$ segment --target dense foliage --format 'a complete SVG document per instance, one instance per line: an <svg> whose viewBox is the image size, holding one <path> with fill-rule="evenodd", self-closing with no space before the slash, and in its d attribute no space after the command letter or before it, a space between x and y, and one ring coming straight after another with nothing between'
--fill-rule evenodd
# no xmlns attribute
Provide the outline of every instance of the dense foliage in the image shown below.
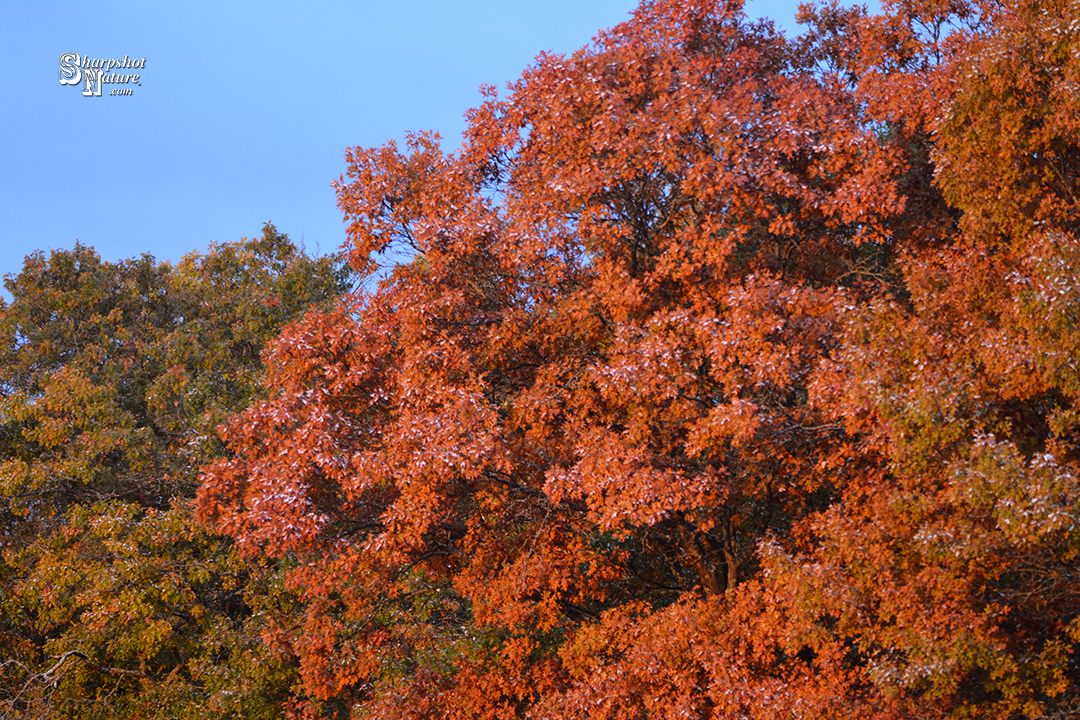
<svg viewBox="0 0 1080 720"><path fill-rule="evenodd" d="M294 557L287 581L303 595L303 616L276 636L299 657L311 714L323 698L349 703L363 717L873 717L1053 717L1080 713L1078 531L1080 252L1080 5L1062 1L899 2L877 18L834 6L803 9L810 32L793 42L744 19L736 3L656 1L573 57L541 56L504 98L488 89L458 154L446 154L432 135L412 136L408 148L353 149L338 189L354 267L370 272L383 257L410 254L378 287L289 327L270 347L267 372L271 396L230 422L225 438L235 455L206 468L199 513L251 557Z"/></svg>
<svg viewBox="0 0 1080 720"><path fill-rule="evenodd" d="M192 254L173 267L146 256L113 265L85 247L28 256L23 271L5 282L12 301L0 305L0 512L3 545L0 572L0 713L4 718L217 717L276 717L297 676L293 658L266 651L258 635L267 618L292 606L282 586L278 564L242 560L227 539L207 533L193 521L192 505L199 467L224 451L215 426L262 395L260 347L313 304L327 305L346 288L350 275L340 260L309 258L267 223L261 238L213 246L206 255Z"/></svg>
<svg viewBox="0 0 1080 720"><path fill-rule="evenodd" d="M336 191L348 228L348 260L369 282L329 304L335 272L212 258L160 274L145 260L110 269L112 286L64 280L87 253L29 259L5 318L2 493L5 499L3 642L9 708L29 714L417 718L1060 718L1080 716L1080 2L1073 0L893 0L878 17L833 4L802 8L807 33L792 40L745 18L737 1L645 0L632 18L572 56L542 55L504 95L487 87L458 153L443 152L434 134L411 135L407 147L351 148Z"/></svg>

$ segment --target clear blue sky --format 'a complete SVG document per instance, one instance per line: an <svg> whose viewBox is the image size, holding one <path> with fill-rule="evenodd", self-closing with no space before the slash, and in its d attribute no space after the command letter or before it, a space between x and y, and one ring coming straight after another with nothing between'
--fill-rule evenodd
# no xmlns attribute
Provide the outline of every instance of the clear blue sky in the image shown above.
<svg viewBox="0 0 1080 720"><path fill-rule="evenodd" d="M458 145L465 111L478 103L481 83L506 86L542 51L571 52L588 43L598 30L626 20L636 3L629 0L327 2L65 2L0 0L0 275L20 271L25 253L71 247L77 238L111 261L147 253L172 261L213 241L229 241L258 234L267 219L312 251L330 252L344 242L344 228L330 183L345 171L343 155L346 146L377 146L417 130L438 130L448 149ZM138 85L106 85L101 97L82 97L79 87L59 84L59 55L70 52L95 58L147 58ZM797 0L753 0L746 9L751 16L774 18L783 29L793 30ZM113 87L132 88L132 96L108 97Z"/></svg>

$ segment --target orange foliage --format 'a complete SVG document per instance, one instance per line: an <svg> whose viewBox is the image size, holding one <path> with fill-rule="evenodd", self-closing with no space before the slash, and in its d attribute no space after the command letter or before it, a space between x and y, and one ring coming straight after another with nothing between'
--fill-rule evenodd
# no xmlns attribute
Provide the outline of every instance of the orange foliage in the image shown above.
<svg viewBox="0 0 1080 720"><path fill-rule="evenodd" d="M406 148L352 149L338 191L354 267L376 273L387 258L410 256L332 312L311 314L282 333L267 356L270 398L231 421L226 433L234 456L204 468L201 516L249 552L288 557L306 610L289 631L310 697L336 699L376 717L996 717L1066 711L1075 698L1077 455L1077 238L1076 7L1062 2L1015 5L896 2L878 19L832 7L804 10L814 29L795 44L744 18L737 3L645 2L632 18L571 57L542 55L502 99L488 88L458 154L443 153L434 135L412 135Z"/></svg>

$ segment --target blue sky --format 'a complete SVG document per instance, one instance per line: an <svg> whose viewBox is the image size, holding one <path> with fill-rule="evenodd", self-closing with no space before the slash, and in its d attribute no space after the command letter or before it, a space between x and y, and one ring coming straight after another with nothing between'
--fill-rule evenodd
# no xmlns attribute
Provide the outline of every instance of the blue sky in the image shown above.
<svg viewBox="0 0 1080 720"><path fill-rule="evenodd" d="M478 103L481 83L505 87L542 51L571 52L588 43L598 30L626 20L636 3L625 0L327 2L65 2L0 0L0 207L0 275L19 272L25 253L71 247L78 239L112 261L147 253L171 261L210 244L257 235L267 219L312 251L331 252L344 242L344 228L330 183L344 171L345 147L381 145L410 131L437 130L448 149L458 145L465 111ZM79 87L59 84L59 55L70 52L95 58L147 58L138 85L105 85L102 97L82 97ZM753 0L746 9L751 16L772 18L791 32L797 0ZM133 89L131 96L107 96L113 87Z"/></svg>

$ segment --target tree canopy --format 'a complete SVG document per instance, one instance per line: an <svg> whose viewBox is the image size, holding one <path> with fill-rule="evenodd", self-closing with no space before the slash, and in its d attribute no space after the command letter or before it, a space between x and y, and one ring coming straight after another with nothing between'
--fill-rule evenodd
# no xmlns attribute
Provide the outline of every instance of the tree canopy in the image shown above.
<svg viewBox="0 0 1080 720"><path fill-rule="evenodd" d="M1077 704L1077 342L1080 11L1074 2L914 2L900 0L875 17L834 5L803 8L810 31L794 41L744 17L738 3L645 1L631 19L572 56L541 55L504 96L488 87L457 153L444 152L433 134L413 134L405 147L351 148L337 190L356 270L375 272L385 257L408 254L377 286L290 326L269 347L266 381L271 395L231 421L224 436L233 454L204 468L198 512L250 557L294 557L287 582L302 595L303 616L276 637L299 656L309 713L331 698L365 717L1065 717Z"/></svg>
<svg viewBox="0 0 1080 720"><path fill-rule="evenodd" d="M3 522L3 553L0 562L0 710L5 718L206 717L276 717L296 675L292 658L267 653L258 636L265 617L290 606L274 564L241 560L225 538L207 533L195 523L191 511L199 467L224 451L215 426L262 394L260 348L281 326L314 305L327 305L347 288L351 274L338 258L309 258L268 222L260 238L212 246L206 254L193 253L174 266L149 257L109 264L85 246L28 256L21 274L5 279L11 302L0 304L0 511Z"/></svg>
<svg viewBox="0 0 1080 720"><path fill-rule="evenodd" d="M486 86L458 151L446 152L434 133L411 134L403 147L350 148L335 188L347 229L347 262L366 282L347 291L341 265L304 256L275 231L165 267L145 258L111 266L86 249L29 257L0 312L0 507L5 521L0 621L6 709L31 717L546 718L1070 718L1080 713L1080 48L1080 5L1074 0L891 0L879 16L833 3L802 7L806 33L791 39L743 14L739 0L644 0L632 17L571 56L542 54L505 92Z"/></svg>

